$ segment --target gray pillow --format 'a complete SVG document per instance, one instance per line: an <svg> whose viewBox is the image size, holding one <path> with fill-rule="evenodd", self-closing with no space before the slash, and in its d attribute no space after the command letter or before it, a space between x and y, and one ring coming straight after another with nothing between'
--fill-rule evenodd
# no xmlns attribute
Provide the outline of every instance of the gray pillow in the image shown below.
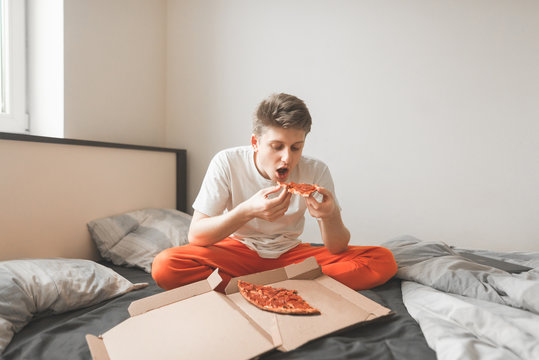
<svg viewBox="0 0 539 360"><path fill-rule="evenodd" d="M151 265L155 256L163 250L172 247L188 244L187 235L192 216L177 210L167 209L144 209L90 221L87 227L102 257L118 265L124 265L138 267L149 273L151 272Z"/></svg>
<svg viewBox="0 0 539 360"><path fill-rule="evenodd" d="M0 355L11 340L13 335L19 331L37 314L56 314L92 305L111 298L148 285L149 284L134 284L107 267L89 260L73 259L29 259L5 261L0 262Z"/></svg>
<svg viewBox="0 0 539 360"><path fill-rule="evenodd" d="M442 242L423 241L410 235L402 235L382 243L381 246L391 250L398 265L399 269L409 266L412 266L421 262L437 257L453 255L457 255L448 245Z"/></svg>

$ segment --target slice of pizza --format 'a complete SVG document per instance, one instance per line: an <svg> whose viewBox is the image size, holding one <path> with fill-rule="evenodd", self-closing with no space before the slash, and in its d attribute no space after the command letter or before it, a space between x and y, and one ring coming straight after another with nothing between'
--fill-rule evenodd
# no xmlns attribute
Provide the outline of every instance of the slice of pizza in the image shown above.
<svg viewBox="0 0 539 360"><path fill-rule="evenodd" d="M319 310L311 306L300 296L298 294L296 290L292 290L281 288L276 288L269 286L256 285L238 279L238 286L240 293L246 300L260 309L277 313L286 314L312 315L321 314Z"/></svg>
<svg viewBox="0 0 539 360"><path fill-rule="evenodd" d="M309 197L313 192L318 191L319 187L318 185L309 184L303 183L297 183L291 182L289 183L278 183L287 187L288 192L295 194L300 195L304 197Z"/></svg>

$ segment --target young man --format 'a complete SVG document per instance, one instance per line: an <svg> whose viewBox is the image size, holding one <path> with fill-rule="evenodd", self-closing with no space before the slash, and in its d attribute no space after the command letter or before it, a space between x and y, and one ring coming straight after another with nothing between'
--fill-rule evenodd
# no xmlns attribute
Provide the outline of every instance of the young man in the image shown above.
<svg viewBox="0 0 539 360"><path fill-rule="evenodd" d="M294 96L286 94L274 94L260 104L255 115L251 145L221 151L212 159L198 195L193 205L194 213L188 236L190 244L165 250L155 258L152 267L152 276L161 288L170 289L207 278L215 268L219 268L219 273L224 280L217 289L222 291L232 277L273 269L301 261L309 257L314 256L326 274L356 290L365 289L383 284L397 272L397 266L390 251L382 247L366 246L349 246L350 233L343 223L338 202L334 195L334 185L328 167L321 161L302 155L306 137L311 127L311 116L303 101ZM313 247L298 238L303 231L306 209L318 222L324 247ZM306 198L289 193L285 186L278 184L291 181L297 183L319 184L319 201L312 195Z"/></svg>

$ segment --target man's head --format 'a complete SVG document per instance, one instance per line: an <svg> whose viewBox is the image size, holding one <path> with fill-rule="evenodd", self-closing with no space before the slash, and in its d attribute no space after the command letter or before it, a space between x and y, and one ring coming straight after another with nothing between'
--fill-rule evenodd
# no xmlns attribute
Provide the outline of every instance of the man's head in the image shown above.
<svg viewBox="0 0 539 360"><path fill-rule="evenodd" d="M305 138L311 127L311 117L307 108L303 101L294 96L280 93L272 95L261 103L258 107L253 125L253 134L251 138L251 143L255 153L255 164L260 174L265 178L281 182L286 182L291 172L297 165L302 154Z"/></svg>
<svg viewBox="0 0 539 360"><path fill-rule="evenodd" d="M261 135L266 127L278 127L286 129L299 129L304 130L306 134L310 132L312 120L308 109L302 100L292 95L280 93L269 96L259 104L253 122L253 133L256 135Z"/></svg>

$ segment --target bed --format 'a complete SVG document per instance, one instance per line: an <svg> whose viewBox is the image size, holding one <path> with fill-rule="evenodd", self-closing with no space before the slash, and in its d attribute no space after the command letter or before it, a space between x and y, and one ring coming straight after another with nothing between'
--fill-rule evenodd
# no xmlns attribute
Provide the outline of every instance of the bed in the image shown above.
<svg viewBox="0 0 539 360"><path fill-rule="evenodd" d="M190 217L187 213L186 192L186 154L185 150L0 133L0 163L2 167L0 209L0 337L1 359L92 359L85 336L102 334L129 317L127 307L133 301L162 292L149 275L152 256L161 249L186 243ZM397 276L381 286L360 293L391 309L393 314L373 322L347 329L312 341L295 350L285 353L275 350L262 355L260 359L469 359L480 358L497 359L539 359L539 253L497 253L486 250L474 252L527 266L529 270L515 274L472 262L458 254L460 250L440 242L416 239L412 236L400 236L383 244L393 251L400 268ZM492 331L494 325L505 331Z"/></svg>

